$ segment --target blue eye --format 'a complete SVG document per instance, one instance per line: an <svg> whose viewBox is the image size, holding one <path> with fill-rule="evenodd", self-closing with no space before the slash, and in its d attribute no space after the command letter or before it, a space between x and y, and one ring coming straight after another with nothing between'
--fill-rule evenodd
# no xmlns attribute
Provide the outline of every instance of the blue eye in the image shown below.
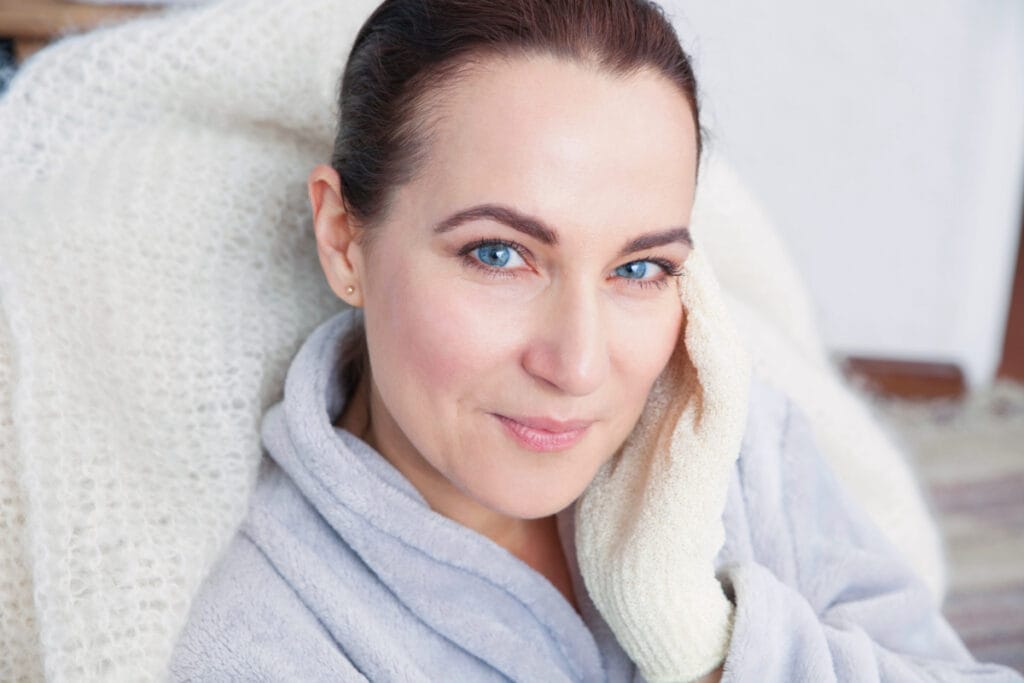
<svg viewBox="0 0 1024 683"><path fill-rule="evenodd" d="M496 267L504 267L508 262L511 255L511 250L507 247L503 245L492 244L479 247L474 251L478 258L485 264Z"/></svg>
<svg viewBox="0 0 1024 683"><path fill-rule="evenodd" d="M628 279L643 279L647 272L648 268L648 264L652 264L656 266L660 269L661 267L650 261L635 261L618 267L615 272L619 275Z"/></svg>
<svg viewBox="0 0 1024 683"><path fill-rule="evenodd" d="M505 268L511 260L517 258L522 262L522 257L509 245L499 242L490 242L473 248L472 252L481 263L488 266L496 268Z"/></svg>

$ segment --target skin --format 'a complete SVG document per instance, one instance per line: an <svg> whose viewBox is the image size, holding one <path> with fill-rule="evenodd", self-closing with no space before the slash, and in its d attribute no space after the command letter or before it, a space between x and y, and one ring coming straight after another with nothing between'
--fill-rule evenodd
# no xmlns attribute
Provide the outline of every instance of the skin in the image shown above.
<svg viewBox="0 0 1024 683"><path fill-rule="evenodd" d="M603 463L613 456L636 424L653 383L668 361L684 321L676 278L648 259L661 259L681 267L691 248L679 241L621 256L619 252L628 239L688 224L693 204L697 160L695 123L686 99L671 81L651 69L619 77L588 65L549 56L491 58L474 67L450 92L426 161L412 181L396 189L393 203L368 250L359 242L359 223L344 209L340 179L329 165L316 166L308 180L320 261L331 288L343 300L364 310L371 370L337 422L371 444L413 484L436 511L492 539L551 580L576 605L553 515L577 499ZM567 450L538 454L511 440L495 414L594 420L583 439ZM484 203L504 205L540 220L557 232L559 243L551 246L490 218L474 219L439 235L432 228L458 211ZM484 239L503 239L522 245L523 254L496 246L458 254L462 247Z"/></svg>

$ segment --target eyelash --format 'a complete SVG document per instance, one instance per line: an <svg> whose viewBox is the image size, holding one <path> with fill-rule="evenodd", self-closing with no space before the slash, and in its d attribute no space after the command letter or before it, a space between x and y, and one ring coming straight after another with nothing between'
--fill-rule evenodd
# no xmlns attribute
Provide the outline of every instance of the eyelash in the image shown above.
<svg viewBox="0 0 1024 683"><path fill-rule="evenodd" d="M498 245L513 249L526 261L529 253L523 246L515 242L501 239L483 239L465 245L457 252L466 264L480 270L490 277L499 278L516 277L505 269L490 266L473 257L472 252L480 247ZM644 261L653 263L661 268L665 274L663 278L656 280L638 280L631 278L623 278L634 283L642 289L653 287L663 289L667 286L669 278L681 275L681 269L676 263L660 258L648 258L629 262L623 265Z"/></svg>

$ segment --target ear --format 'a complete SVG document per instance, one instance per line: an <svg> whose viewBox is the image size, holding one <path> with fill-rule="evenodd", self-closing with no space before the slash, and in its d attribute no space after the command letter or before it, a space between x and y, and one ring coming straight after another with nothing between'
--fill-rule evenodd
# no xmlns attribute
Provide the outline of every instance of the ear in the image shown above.
<svg viewBox="0 0 1024 683"><path fill-rule="evenodd" d="M319 164L311 171L307 182L319 259L329 285L336 295L352 306L363 306L362 250L356 239L357 226L345 208L340 177L330 165Z"/></svg>

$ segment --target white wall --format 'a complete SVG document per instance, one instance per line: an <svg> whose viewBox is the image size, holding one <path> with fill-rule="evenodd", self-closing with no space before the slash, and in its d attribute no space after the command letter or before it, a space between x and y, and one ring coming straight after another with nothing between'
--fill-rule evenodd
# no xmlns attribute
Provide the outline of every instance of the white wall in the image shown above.
<svg viewBox="0 0 1024 683"><path fill-rule="evenodd" d="M1024 192L1024 3L1019 0L859 0L855 3L779 0L663 0L695 65L703 94L704 122L711 132L710 144L725 153L779 226L811 290L826 345L840 353L958 363L973 387L992 379L1001 354Z"/></svg>

